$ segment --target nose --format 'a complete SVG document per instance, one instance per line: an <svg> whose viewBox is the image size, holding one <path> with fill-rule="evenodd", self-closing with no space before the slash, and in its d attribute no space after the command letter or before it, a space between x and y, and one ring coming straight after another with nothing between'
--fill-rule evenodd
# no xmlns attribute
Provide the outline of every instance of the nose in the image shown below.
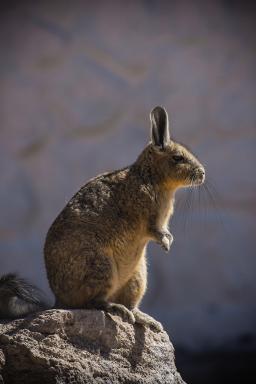
<svg viewBox="0 0 256 384"><path fill-rule="evenodd" d="M199 167L201 168L198 168L198 175L201 179L202 183L204 181L205 177L205 171L203 167Z"/></svg>
<svg viewBox="0 0 256 384"><path fill-rule="evenodd" d="M201 168L198 168L198 173L203 176L205 176L205 171L203 167L199 167Z"/></svg>
<svg viewBox="0 0 256 384"><path fill-rule="evenodd" d="M195 171L196 176L199 183L202 184L204 182L205 178L205 171L203 167L198 167Z"/></svg>

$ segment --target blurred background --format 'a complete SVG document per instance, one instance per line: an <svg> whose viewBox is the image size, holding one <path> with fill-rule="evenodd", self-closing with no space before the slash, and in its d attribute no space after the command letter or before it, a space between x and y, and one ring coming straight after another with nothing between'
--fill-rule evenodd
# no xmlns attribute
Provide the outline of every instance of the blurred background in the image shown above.
<svg viewBox="0 0 256 384"><path fill-rule="evenodd" d="M256 270L255 181L256 107L255 7L250 2L226 1L43 1L10 1L1 5L0 40L0 273L16 271L39 286L52 298L47 282L43 259L43 245L47 230L56 216L81 185L100 172L116 169L132 163L149 140L149 111L160 103L169 111L172 137L189 146L207 168L208 185L198 193L178 192L175 215L170 225L175 241L168 255L158 246L150 243L148 250L149 282L142 309L162 322L176 349L176 360L179 371L188 383L242 383L253 371L256 361Z"/></svg>

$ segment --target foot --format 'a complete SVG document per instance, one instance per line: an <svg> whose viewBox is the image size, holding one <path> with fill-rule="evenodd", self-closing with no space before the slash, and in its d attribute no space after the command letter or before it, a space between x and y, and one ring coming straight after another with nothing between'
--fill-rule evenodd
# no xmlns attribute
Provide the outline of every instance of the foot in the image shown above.
<svg viewBox="0 0 256 384"><path fill-rule="evenodd" d="M162 324L151 317L152 316L147 315L141 311L137 308L136 308L132 310L132 312L135 318L135 322L142 325L147 326L153 330L157 332L162 332L163 330Z"/></svg>
<svg viewBox="0 0 256 384"><path fill-rule="evenodd" d="M105 310L110 313L115 315L119 315L125 321L129 323L134 324L135 322L135 318L133 313L128 308L121 304L113 303L107 303L107 306Z"/></svg>

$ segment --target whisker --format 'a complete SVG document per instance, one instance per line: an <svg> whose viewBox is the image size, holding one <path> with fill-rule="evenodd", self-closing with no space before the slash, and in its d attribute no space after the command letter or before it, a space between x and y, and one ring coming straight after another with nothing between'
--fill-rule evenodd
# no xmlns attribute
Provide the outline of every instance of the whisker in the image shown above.
<svg viewBox="0 0 256 384"><path fill-rule="evenodd" d="M212 208L215 210L216 214L218 220L220 225L224 228L224 224L223 219L221 214L220 216L220 212L222 212L221 208L219 203L220 199L216 199L215 195L217 195L212 187L212 184L209 184L209 181L207 181L204 186L204 188L211 204Z"/></svg>
<svg viewBox="0 0 256 384"><path fill-rule="evenodd" d="M186 236L188 232L188 228L190 221L191 223L192 216L193 198L193 178L189 178L186 180L188 184L190 184L186 192L186 198L184 201L184 210L182 213L182 217L184 225L184 235Z"/></svg>
<svg viewBox="0 0 256 384"><path fill-rule="evenodd" d="M175 212L176 210L175 220L182 226L182 230L185 236L187 234L188 214L190 205L191 193L190 189L185 189L187 190L183 190L183 196L180 197L176 206Z"/></svg>
<svg viewBox="0 0 256 384"><path fill-rule="evenodd" d="M184 199L180 198L176 207L176 213L177 222L180 221L183 225L184 236L188 234L188 227L191 222L193 222L193 218L195 207L198 208L200 214L203 214L203 221L202 219L203 226L202 230L206 231L206 227L204 224L206 221L210 206L212 207L216 214L220 224L223 226L223 222L222 218L219 213L221 211L219 203L220 199L215 197L219 195L216 189L212 183L207 179L205 183L199 186L196 182L196 176L194 175L186 180L189 185L187 189L185 194Z"/></svg>

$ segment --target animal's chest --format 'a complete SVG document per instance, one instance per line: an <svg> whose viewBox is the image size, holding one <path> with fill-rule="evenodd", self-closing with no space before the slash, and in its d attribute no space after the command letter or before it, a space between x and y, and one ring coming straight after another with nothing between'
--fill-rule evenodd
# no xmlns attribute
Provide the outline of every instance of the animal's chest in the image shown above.
<svg viewBox="0 0 256 384"><path fill-rule="evenodd" d="M160 227L164 227L168 225L168 222L173 213L173 205L174 201L172 197L173 196L166 195L168 196L164 196L160 199L159 204L157 218L158 224Z"/></svg>

